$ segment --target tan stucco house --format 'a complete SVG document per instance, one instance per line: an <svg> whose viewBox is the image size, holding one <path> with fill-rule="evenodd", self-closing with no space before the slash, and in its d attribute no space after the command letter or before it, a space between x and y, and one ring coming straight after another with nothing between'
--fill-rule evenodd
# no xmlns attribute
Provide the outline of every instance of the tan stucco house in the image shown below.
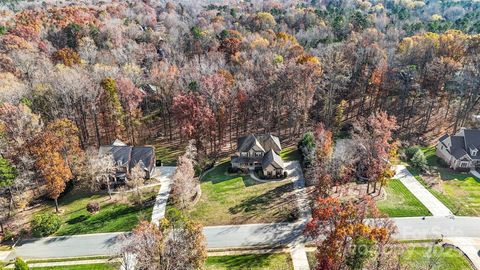
<svg viewBox="0 0 480 270"><path fill-rule="evenodd" d="M265 177L279 177L284 175L284 164L282 158L278 155L282 149L279 138L270 134L265 134L255 135L251 134L249 135L238 138L237 143L237 151L231 158L232 168L244 170L254 170L261 169Z"/></svg>
<svg viewBox="0 0 480 270"><path fill-rule="evenodd" d="M454 170L469 170L480 166L480 129L467 129L463 128L454 135L450 135L446 134L439 139L436 149L436 155L441 158Z"/></svg>

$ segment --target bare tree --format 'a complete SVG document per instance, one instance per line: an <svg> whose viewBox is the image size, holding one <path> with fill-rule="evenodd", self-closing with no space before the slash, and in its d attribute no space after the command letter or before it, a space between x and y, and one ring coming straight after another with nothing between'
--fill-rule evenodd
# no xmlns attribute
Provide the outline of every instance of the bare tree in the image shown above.
<svg viewBox="0 0 480 270"><path fill-rule="evenodd" d="M114 180L116 169L116 165L112 155L110 154L104 155L100 155L97 150L89 149L87 156L86 165L84 168L82 178L84 178L89 186L90 187L96 190L100 189L104 185L106 185L110 198L112 198L112 193L111 182L113 178Z"/></svg>
<svg viewBox="0 0 480 270"><path fill-rule="evenodd" d="M179 208L184 209L190 207L192 202L199 190L199 180L195 177L194 166L194 159L196 155L196 149L194 145L194 141L192 139L187 146L185 154L179 157L177 163L177 167L173 175L172 197Z"/></svg>

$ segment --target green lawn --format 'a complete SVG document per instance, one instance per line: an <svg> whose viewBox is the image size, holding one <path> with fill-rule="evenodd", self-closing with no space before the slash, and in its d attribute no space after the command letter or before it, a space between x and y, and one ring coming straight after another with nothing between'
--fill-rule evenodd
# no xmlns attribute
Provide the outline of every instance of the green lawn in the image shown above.
<svg viewBox="0 0 480 270"><path fill-rule="evenodd" d="M439 159L435 154L435 147L425 147L421 149L424 151L430 170L438 172L439 178L439 186L429 187L424 180L421 173L415 168L408 166L409 171L425 186L429 189L429 191L451 210L455 215L474 216L480 216L480 180L468 173L457 172L445 167L441 166Z"/></svg>
<svg viewBox="0 0 480 270"><path fill-rule="evenodd" d="M385 199L376 203L378 208L381 212L390 216L391 217L398 217L421 216L427 216L431 215L427 208L423 204L402 184L400 180L394 179L390 179L385 187L386 197Z"/></svg>
<svg viewBox="0 0 480 270"><path fill-rule="evenodd" d="M118 269L118 266L117 266L110 264L101 263L99 264L92 264L78 265L62 266L42 267L33 267L30 269L41 270L111 270Z"/></svg>
<svg viewBox="0 0 480 270"><path fill-rule="evenodd" d="M135 227L141 219L150 219L153 208L153 201L145 205L135 205L129 202L127 198L132 195L126 195L122 200L121 195L116 195L113 199L109 199L109 196L105 194L93 194L86 192L73 190L59 199L60 216L63 222L60 228L55 234L59 236L80 234L97 233L125 231L129 231ZM90 214L86 209L86 205L94 200L100 204L100 211L95 214ZM158 194L159 186L146 189L143 194L144 199L151 198ZM53 203L51 203L42 211L55 211Z"/></svg>
<svg viewBox="0 0 480 270"><path fill-rule="evenodd" d="M431 251L431 247L417 246L409 247L401 254L400 259L401 264L408 269L425 269L429 262L434 261L436 262L431 270L472 270L466 257L454 248L445 248L438 246L434 247L433 253ZM312 270L315 265L316 260L315 256L315 252L307 252L307 257ZM429 254L433 254L433 256Z"/></svg>
<svg viewBox="0 0 480 270"><path fill-rule="evenodd" d="M205 269L210 270L289 270L294 269L289 254L273 253L275 254L253 254L245 255L223 256L218 256L208 257L205 265Z"/></svg>
<svg viewBox="0 0 480 270"><path fill-rule="evenodd" d="M411 247L407 249L401 257L401 261L403 265L412 267L410 269L419 269L426 266L433 262L434 267L428 269L437 270L463 270L472 269L466 258L460 252L453 248L445 248L437 246L432 251L431 247Z"/></svg>
<svg viewBox="0 0 480 270"><path fill-rule="evenodd" d="M301 160L301 156L300 152L296 146L292 146L290 147L284 148L280 153L280 158L281 156L284 161L291 161L296 160L300 161Z"/></svg>
<svg viewBox="0 0 480 270"><path fill-rule="evenodd" d="M162 162L162 165L169 166L175 166L177 161L178 157L182 155L184 151L182 147L180 151L177 147L159 145L155 145L155 147L156 159Z"/></svg>
<svg viewBox="0 0 480 270"><path fill-rule="evenodd" d="M206 226L211 225L240 224L262 222L272 222L293 221L297 215L296 200L293 191L293 185L290 180L274 181L267 183L260 183L253 180L248 175L234 174L228 174L227 169L230 165L229 161L216 166L214 169L204 176L201 183L202 195L200 200L190 212L191 217L200 222Z"/></svg>

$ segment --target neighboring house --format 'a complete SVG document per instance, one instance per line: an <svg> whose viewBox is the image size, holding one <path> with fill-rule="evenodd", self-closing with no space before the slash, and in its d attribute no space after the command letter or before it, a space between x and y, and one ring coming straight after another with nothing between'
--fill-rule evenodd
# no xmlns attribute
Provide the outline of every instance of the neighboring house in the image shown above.
<svg viewBox="0 0 480 270"><path fill-rule="evenodd" d="M473 168L480 167L480 129L468 129L462 128L459 132L452 136L446 134L439 139L437 146L436 155L441 158L454 170L467 170Z"/></svg>
<svg viewBox="0 0 480 270"><path fill-rule="evenodd" d="M254 170L261 169L265 177L279 177L284 175L284 164L282 159L279 155L280 151L282 150L279 138L270 134L255 135L251 134L237 139L237 153L231 157L232 168L244 170Z"/></svg>
<svg viewBox="0 0 480 270"><path fill-rule="evenodd" d="M154 146L129 146L117 139L111 145L105 146L100 146L99 151L99 155L111 154L117 165L116 180L123 181L127 178L133 168L134 168L138 163L145 172L145 178L147 179L151 177L155 169L156 162L155 151Z"/></svg>

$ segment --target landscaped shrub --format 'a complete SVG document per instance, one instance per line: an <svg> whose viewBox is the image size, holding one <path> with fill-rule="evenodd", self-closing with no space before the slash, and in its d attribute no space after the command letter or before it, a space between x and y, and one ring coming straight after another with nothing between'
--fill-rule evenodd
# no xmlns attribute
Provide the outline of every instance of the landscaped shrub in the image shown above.
<svg viewBox="0 0 480 270"><path fill-rule="evenodd" d="M15 262L14 269L17 270L28 270L30 269L27 263L24 262L21 258L17 257L15 260Z"/></svg>
<svg viewBox="0 0 480 270"><path fill-rule="evenodd" d="M98 202L89 202L86 207L86 208L88 212L93 214L94 213L98 212L100 210L100 206Z"/></svg>
<svg viewBox="0 0 480 270"><path fill-rule="evenodd" d="M3 242L4 241L8 241L12 240L15 235L14 235L13 231L9 229L5 229L4 232Z"/></svg>
<svg viewBox="0 0 480 270"><path fill-rule="evenodd" d="M316 149L315 138L312 132L306 132L301 139L298 144L298 148L300 151L302 155L302 164L304 167L308 167L312 165L315 161L315 151Z"/></svg>
<svg viewBox="0 0 480 270"><path fill-rule="evenodd" d="M38 214L34 216L31 222L31 230L33 235L37 237L41 237L50 235L54 233L60 228L61 224L61 220L59 216L53 213L45 213L43 214Z"/></svg>
<svg viewBox="0 0 480 270"><path fill-rule="evenodd" d="M407 160L411 160L416 153L420 150L421 152L421 150L419 146L412 146L408 147L405 151L405 153Z"/></svg>
<svg viewBox="0 0 480 270"><path fill-rule="evenodd" d="M427 161L425 156L422 150L418 149L417 151L410 160L413 166L419 169L424 170L427 168Z"/></svg>

